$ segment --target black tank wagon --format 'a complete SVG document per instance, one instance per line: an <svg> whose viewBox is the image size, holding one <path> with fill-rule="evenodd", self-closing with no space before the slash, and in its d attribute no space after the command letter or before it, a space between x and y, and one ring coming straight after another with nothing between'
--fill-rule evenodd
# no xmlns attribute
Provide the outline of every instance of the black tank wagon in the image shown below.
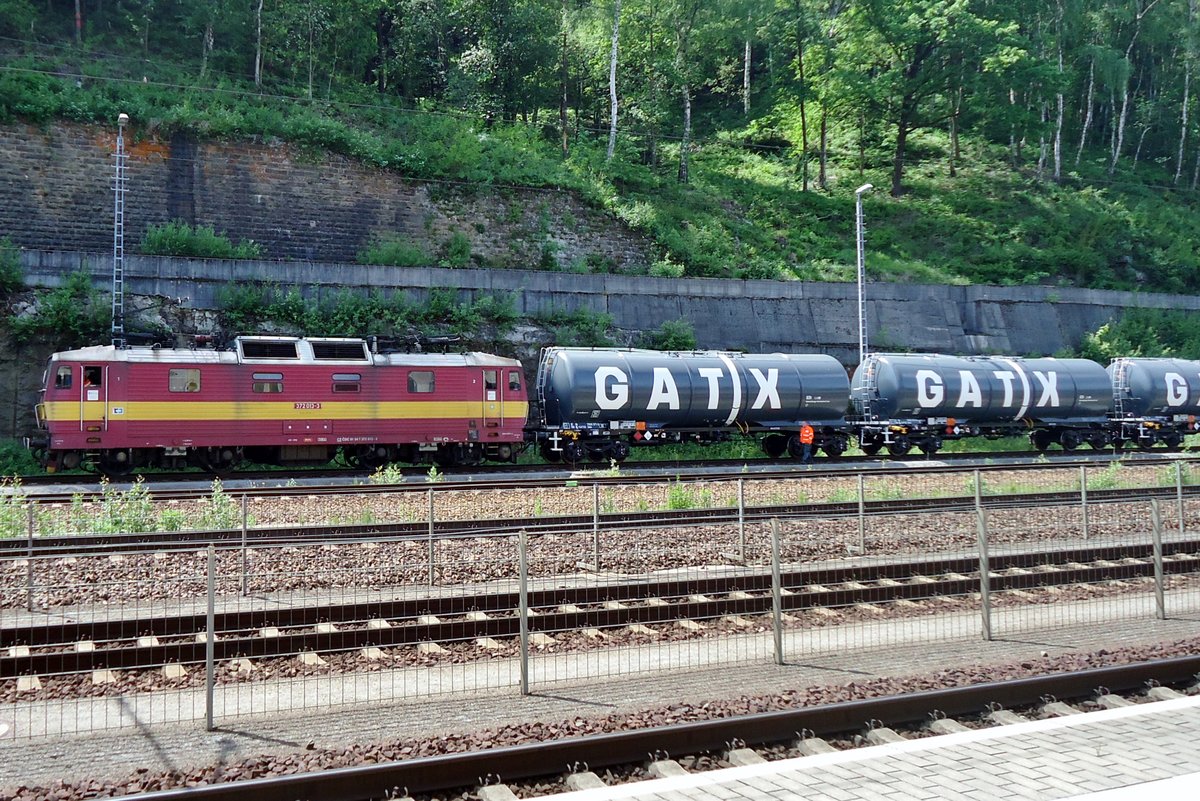
<svg viewBox="0 0 1200 801"><path fill-rule="evenodd" d="M668 352L630 349L552 348L542 351L536 383L541 417L534 422L542 454L550 460L624 460L632 445L677 442L717 442L736 433L762 435L762 446L769 455L800 454L797 430L806 421L816 430L814 445L838 456L850 445L844 422L849 390L848 374L836 359L825 355L758 354L712 351Z"/></svg>
<svg viewBox="0 0 1200 801"><path fill-rule="evenodd" d="M1185 435L1195 433L1200 429L1200 362L1171 358L1131 358L1115 359L1107 369L1113 392L1114 441L1118 444L1131 443L1145 448L1161 443L1169 447L1179 447Z"/></svg>

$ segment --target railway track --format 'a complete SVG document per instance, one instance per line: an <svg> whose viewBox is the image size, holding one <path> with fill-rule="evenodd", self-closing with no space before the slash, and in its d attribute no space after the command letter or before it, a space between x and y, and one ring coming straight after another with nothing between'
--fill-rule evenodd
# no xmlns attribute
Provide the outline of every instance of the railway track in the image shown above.
<svg viewBox="0 0 1200 801"><path fill-rule="evenodd" d="M786 460L769 459L626 463L619 472L600 467L568 469L558 465L493 466L486 469L476 468L470 477L461 480L452 474L431 485L426 472L419 469L404 474L415 481L393 484L361 483L368 474L359 472L356 480L345 483L262 486L225 490L230 494L259 498L293 497L321 492L327 494L362 494L427 491L433 486L439 492L470 490L539 488L573 486L578 484L623 485L662 482L665 474L681 482L743 479L753 481L850 475L859 473L865 465L879 465L880 472L899 475L911 470L924 474L960 472L967 465L985 472L1019 469L1041 470L1095 465L1098 460L1138 466L1163 466L1179 461L1179 452L1140 452L1119 456L1101 453L1032 454L1028 452L965 454L942 454L934 458L919 457L909 460L881 460L875 457L856 456L822 460L808 467ZM91 489L60 492L40 492L25 494L24 501L40 505L69 503L77 498L87 503L101 499L103 493L98 482ZM240 481L288 482L292 480L323 478L343 478L353 474L346 471L313 471L300 474L278 471L229 476ZM16 477L25 489L91 481L90 475L38 475ZM210 494L208 487L153 487L154 500L197 500ZM206 482L213 477L202 473L162 474L143 475L148 485ZM520 473L553 473L522 479ZM930 463L912 469L912 461ZM746 470L747 464L764 469ZM1015 460L1001 465L994 461ZM981 458L992 463L979 464Z"/></svg>
<svg viewBox="0 0 1200 801"><path fill-rule="evenodd" d="M504 520L435 520L431 527L428 521L381 524L345 524L280 528L229 529L210 531L185 531L39 537L28 539L0 539L0 558L76 557L200 547L212 543L219 548L289 546L316 543L390 540L443 539L490 536L512 536L523 530L534 535L566 535L591 530L594 525L599 531L638 530L671 527L763 523L775 518L794 520L855 516L860 512L856 501L744 507L740 515L736 508L720 508L527 517ZM974 496L950 496L944 497L864 501L863 514L874 516L926 512L974 512ZM980 503L987 510L1072 505L1079 504L1080 493L1075 491L982 496ZM1088 490L1088 503L1119 503L1176 498L1179 491L1173 487ZM1200 486L1183 486L1183 498L1200 496Z"/></svg>
<svg viewBox="0 0 1200 801"><path fill-rule="evenodd" d="M453 792L477 792L480 784L502 782L557 781L565 774L645 765L648 759L718 754L732 760L731 748L760 748L784 743L800 754L818 751L817 738L862 734L868 742L884 728L914 726L948 718L1001 721L1004 717L995 712L1029 708L1044 714L1063 713L1051 706L1065 701L1094 706L1120 705L1123 699L1113 700L1115 694L1164 698L1163 687L1191 685L1200 669L1200 655L998 682L678 724L450 754L149 793L139 796L147 801L168 801L254 798L258 801L291 801L297 797L315 801L363 801L374 798ZM930 726L934 731L954 728L943 724Z"/></svg>
<svg viewBox="0 0 1200 801"><path fill-rule="evenodd" d="M214 615L214 659L285 657L305 652L346 652L364 649L517 637L521 630L519 593L508 591L220 613ZM692 579L640 581L534 590L528 594L529 632L558 633L769 615L774 605L770 571ZM172 662L195 665L206 660L206 613L132 619L80 620L0 630L0 678L119 669L146 669ZM794 615L813 610L968 596L980 590L978 557L959 556L783 572L781 610ZM1097 548L1075 547L993 555L989 560L990 588L995 592L1154 578L1155 565L1149 544ZM1166 577L1200 571L1200 540L1164 543L1162 572Z"/></svg>

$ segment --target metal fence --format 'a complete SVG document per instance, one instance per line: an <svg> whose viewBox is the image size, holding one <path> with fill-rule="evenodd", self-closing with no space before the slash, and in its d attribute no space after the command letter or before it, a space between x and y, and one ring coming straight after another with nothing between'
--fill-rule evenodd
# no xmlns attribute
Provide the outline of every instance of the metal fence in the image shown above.
<svg viewBox="0 0 1200 801"><path fill-rule="evenodd" d="M0 717L22 738L127 726L204 720L210 727L241 716L445 695L508 694L648 672L754 662L794 662L829 653L1020 636L1033 631L1200 612L1200 551L1191 464L1169 466L938 473L903 472L763 481L741 479L652 485L594 484L584 477L554 490L440 490L354 497L321 514L304 503L225 497L221 520L235 532L215 545L146 548L128 543L96 552L41 554L32 546L63 530L112 529L117 504L25 511L29 550L0 560ZM376 524L380 533L328 536L315 540L261 536L272 525L327 522ZM438 526L448 520L477 521L472 533L446 536ZM203 519L204 509L175 505L152 512L175 511L185 522ZM691 516L685 526L652 518L664 509ZM383 534L389 523L419 524L402 534Z"/></svg>

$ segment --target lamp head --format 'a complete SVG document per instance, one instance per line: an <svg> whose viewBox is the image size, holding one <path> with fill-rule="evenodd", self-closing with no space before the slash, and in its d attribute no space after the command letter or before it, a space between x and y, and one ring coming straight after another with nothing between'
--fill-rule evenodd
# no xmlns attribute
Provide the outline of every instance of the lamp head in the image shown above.
<svg viewBox="0 0 1200 801"><path fill-rule="evenodd" d="M864 193L873 190L873 185L869 183L863 185L856 190L855 194L860 196Z"/></svg>
<svg viewBox="0 0 1200 801"><path fill-rule="evenodd" d="M118 115L117 123L119 127L124 127L129 121L129 115L123 112Z"/></svg>

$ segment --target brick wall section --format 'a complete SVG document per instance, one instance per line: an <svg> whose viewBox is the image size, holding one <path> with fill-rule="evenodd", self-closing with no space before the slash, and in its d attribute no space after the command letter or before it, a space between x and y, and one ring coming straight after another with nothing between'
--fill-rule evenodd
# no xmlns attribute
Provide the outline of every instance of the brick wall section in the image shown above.
<svg viewBox="0 0 1200 801"><path fill-rule="evenodd" d="M652 245L611 216L587 206L569 192L469 187L448 183L406 181L395 174L334 155L314 155L282 142L198 142L182 134L166 140L134 127L126 137L128 157L126 252L135 252L148 226L178 218L190 224L210 225L235 241L251 239L262 244L267 258L352 263L359 252L381 236L397 235L409 238L435 256L457 230L471 239L473 254L483 266L523 269L537 266L547 243L561 268L569 269L591 258L622 272L641 271L654 259ZM48 130L19 124L0 127L0 232L26 248L104 252L112 248L114 130L61 123Z"/></svg>

